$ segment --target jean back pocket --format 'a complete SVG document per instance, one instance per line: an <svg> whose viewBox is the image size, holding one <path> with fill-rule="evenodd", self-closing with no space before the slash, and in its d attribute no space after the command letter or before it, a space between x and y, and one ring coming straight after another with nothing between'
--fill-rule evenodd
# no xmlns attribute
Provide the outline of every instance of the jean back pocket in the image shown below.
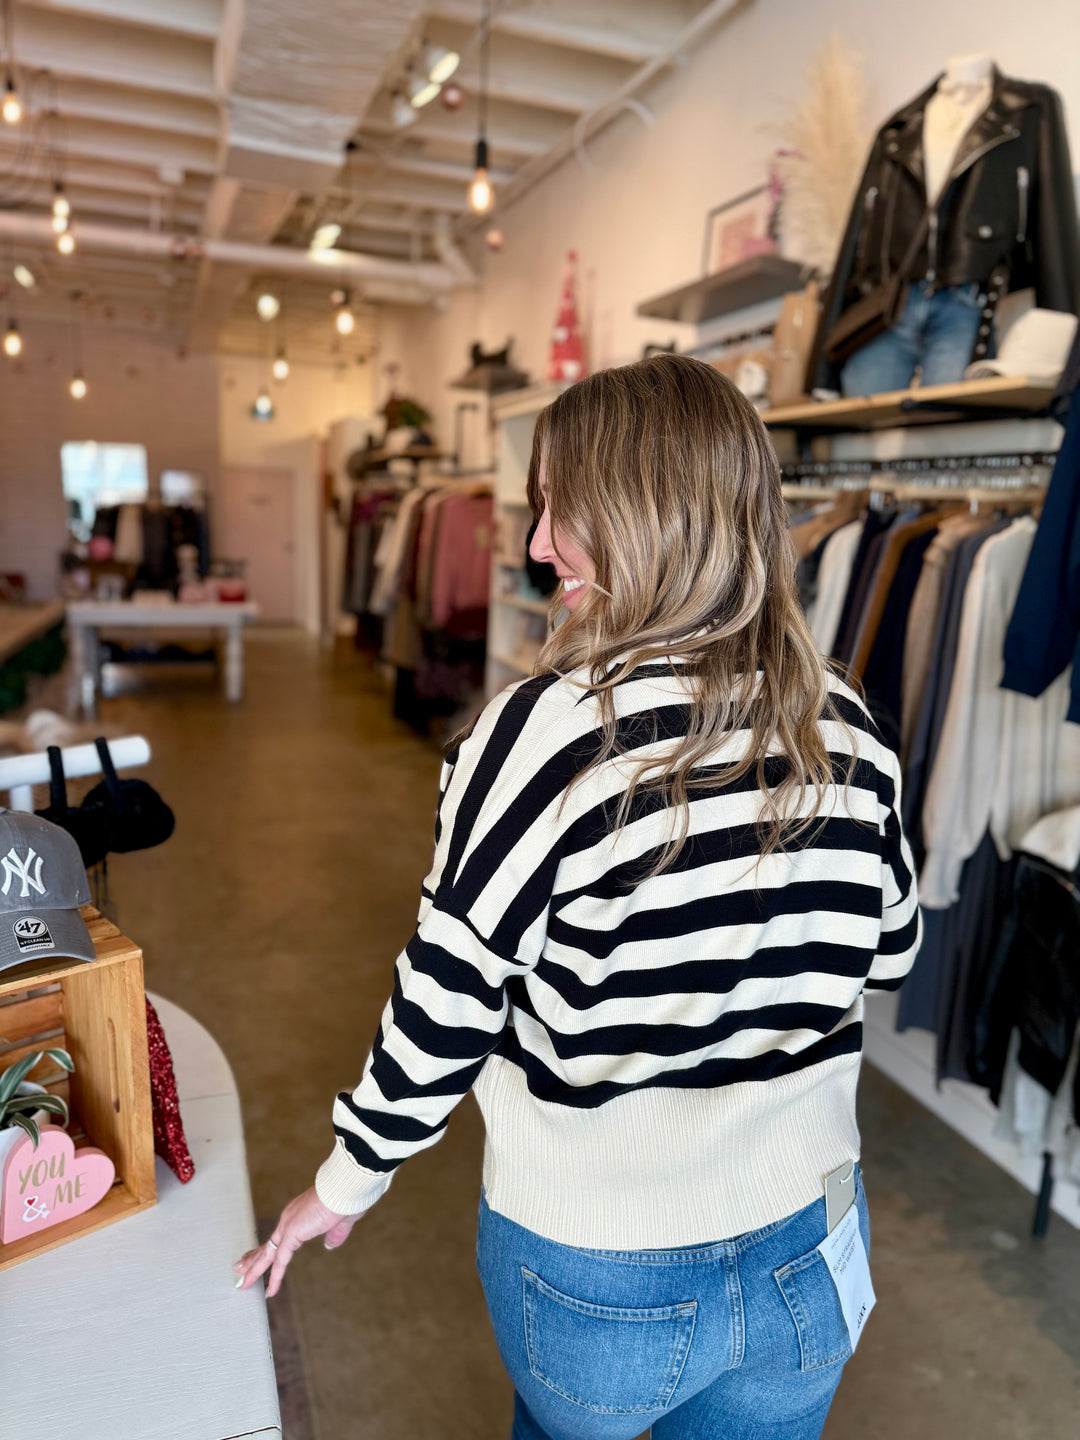
<svg viewBox="0 0 1080 1440"><path fill-rule="evenodd" d="M609 1307L580 1300L556 1290L522 1266L526 1344L531 1373L556 1393L590 1411L607 1414L634 1414L662 1410L670 1404L688 1353L696 1319L697 1301L652 1308Z"/></svg>
<svg viewBox="0 0 1080 1440"><path fill-rule="evenodd" d="M816 1248L772 1272L791 1313L798 1334L802 1372L846 1361L852 1353L850 1338L836 1286L822 1253Z"/></svg>

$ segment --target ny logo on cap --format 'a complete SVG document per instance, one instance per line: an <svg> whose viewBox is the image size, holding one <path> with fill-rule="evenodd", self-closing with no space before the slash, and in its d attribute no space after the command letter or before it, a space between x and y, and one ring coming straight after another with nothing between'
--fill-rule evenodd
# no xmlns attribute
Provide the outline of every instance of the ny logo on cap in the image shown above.
<svg viewBox="0 0 1080 1440"><path fill-rule="evenodd" d="M13 845L6 856L0 859L4 873L4 882L0 890L4 895L8 895L13 880L21 880L21 888L18 898L28 898L31 886L40 895L45 895L45 887L42 881L43 858L30 846L24 859L20 859Z"/></svg>

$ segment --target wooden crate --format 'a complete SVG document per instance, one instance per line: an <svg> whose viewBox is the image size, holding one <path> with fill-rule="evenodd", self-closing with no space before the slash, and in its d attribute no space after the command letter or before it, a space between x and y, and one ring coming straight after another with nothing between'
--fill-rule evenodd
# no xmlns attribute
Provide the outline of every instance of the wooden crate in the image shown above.
<svg viewBox="0 0 1080 1440"><path fill-rule="evenodd" d="M0 971L0 1072L30 1051L59 1046L70 1050L76 1070L69 1078L46 1058L28 1077L69 1099L73 1119L69 1131L76 1143L97 1146L109 1156L117 1170L110 1193L83 1215L7 1245L0 1243L0 1270L154 1205L156 1192L142 951L90 905L81 909L98 953L94 964L75 962L37 974L5 981Z"/></svg>

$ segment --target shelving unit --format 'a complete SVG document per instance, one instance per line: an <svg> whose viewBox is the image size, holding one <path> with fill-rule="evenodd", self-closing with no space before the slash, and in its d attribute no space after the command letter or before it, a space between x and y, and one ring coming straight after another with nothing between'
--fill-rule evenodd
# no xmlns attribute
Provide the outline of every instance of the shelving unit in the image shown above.
<svg viewBox="0 0 1080 1440"><path fill-rule="evenodd" d="M765 255L752 258L681 287L640 303L635 311L640 316L664 319L686 324L701 325L710 320L781 296L786 293L802 288L808 278L801 264L776 255Z"/></svg>
<svg viewBox="0 0 1080 1440"><path fill-rule="evenodd" d="M495 544L493 550L485 690L489 698L509 684L531 674L545 632L549 602L529 587L524 562L525 536L532 520L526 490L536 415L567 387L548 383L513 391L492 400L492 413L497 425L497 461L494 488Z"/></svg>
<svg viewBox="0 0 1080 1440"><path fill-rule="evenodd" d="M763 411L762 418L768 428L789 428L808 433L871 431L908 426L946 423L951 421L1033 417L1046 411L1054 390L1055 382L1025 377L998 377L925 387L819 403L810 402Z"/></svg>

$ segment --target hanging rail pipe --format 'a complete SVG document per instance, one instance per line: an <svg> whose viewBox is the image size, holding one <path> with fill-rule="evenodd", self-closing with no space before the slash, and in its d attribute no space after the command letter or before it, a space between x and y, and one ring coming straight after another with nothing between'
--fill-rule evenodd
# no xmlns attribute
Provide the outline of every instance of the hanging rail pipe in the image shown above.
<svg viewBox="0 0 1080 1440"><path fill-rule="evenodd" d="M10 809L28 812L33 810L33 786L50 782L51 774L47 753L42 752L0 758L0 792L9 791ZM101 773L101 761L94 742L62 748L61 754L65 778L72 779ZM149 761L151 752L148 741L141 735L108 740L108 749L117 770L144 765Z"/></svg>

